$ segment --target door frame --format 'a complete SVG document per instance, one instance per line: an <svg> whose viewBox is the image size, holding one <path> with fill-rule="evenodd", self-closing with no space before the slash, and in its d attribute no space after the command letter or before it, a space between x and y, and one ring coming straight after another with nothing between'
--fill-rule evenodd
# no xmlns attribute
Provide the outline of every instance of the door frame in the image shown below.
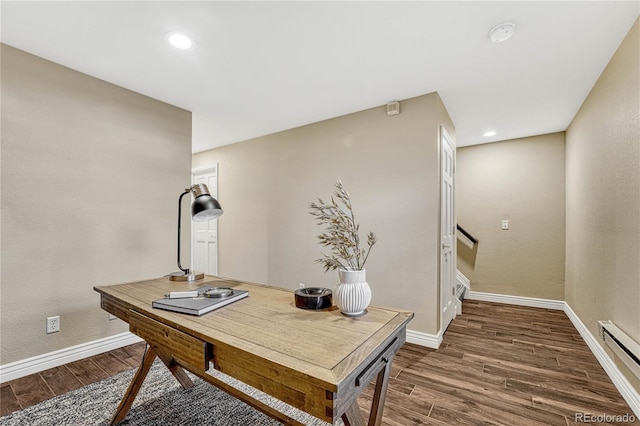
<svg viewBox="0 0 640 426"><path fill-rule="evenodd" d="M450 322L445 320L449 318L443 318L443 313L445 306L445 298L442 294L445 292L442 267L443 238L442 219L444 209L442 203L442 190L444 178L443 159L444 144L449 144L453 152L453 179L451 201L451 220L452 228L451 232L452 236L451 247L452 254L451 259L451 270L449 275L451 282L451 292L450 296L455 297L455 291L457 264L457 249L455 233L456 216L455 203L455 193L456 155L456 146L454 141L442 124L439 128L438 148L439 146L439 193L440 197L439 204L440 205L438 230L439 228L438 249L438 286L439 310L438 314L439 324L439 336L443 335ZM452 304L453 312L450 316L451 320L455 317L455 299Z"/></svg>

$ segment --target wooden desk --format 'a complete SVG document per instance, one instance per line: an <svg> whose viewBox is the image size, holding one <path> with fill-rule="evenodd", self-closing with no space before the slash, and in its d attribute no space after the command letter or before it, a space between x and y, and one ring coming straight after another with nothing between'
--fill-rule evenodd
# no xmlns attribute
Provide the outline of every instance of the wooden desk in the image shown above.
<svg viewBox="0 0 640 426"><path fill-rule="evenodd" d="M354 318L345 317L335 308L319 311L303 310L295 307L293 291L210 276L195 283L174 282L164 278L117 285L94 287L101 296L101 308L130 324L130 331L145 339L150 346L112 421L114 425L125 418L154 359L157 355L185 388L193 385L183 368L270 416L288 424L301 424L296 421L207 373L211 361L214 368L333 425L341 417L346 425L367 425L356 400L361 391L376 377L375 394L368 421L369 425L380 425L392 358L406 340L406 325L413 317L413 313L370 306L365 316ZM151 303L168 292L192 289L206 285L249 290L249 297L198 317L151 308Z"/></svg>

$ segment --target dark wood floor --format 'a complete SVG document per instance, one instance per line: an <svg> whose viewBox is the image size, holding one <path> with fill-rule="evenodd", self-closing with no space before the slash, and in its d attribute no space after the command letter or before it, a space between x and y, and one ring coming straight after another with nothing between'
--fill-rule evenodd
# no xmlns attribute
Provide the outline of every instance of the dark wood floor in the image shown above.
<svg viewBox="0 0 640 426"><path fill-rule="evenodd" d="M0 415L5 415L17 410L30 406L51 398L119 373L139 366L145 349L145 344L142 342L77 361L1 384L0 401Z"/></svg>
<svg viewBox="0 0 640 426"><path fill-rule="evenodd" d="M429 425L495 424L502 425L580 425L579 413L618 415L634 414L621 396L564 312L476 301L464 301L462 314L451 323L445 334L440 349L430 350L414 345L405 345L395 359L384 411L383 424L397 426L424 424ZM361 397L360 405L364 408L368 402Z"/></svg>
<svg viewBox="0 0 640 426"><path fill-rule="evenodd" d="M384 413L383 424L393 426L486 424L509 425L576 425L582 423L576 416L583 413L615 416L633 413L563 312L474 301L465 301L462 314L453 321L446 332L440 349L433 350L410 344L404 346L394 360ZM2 384L0 398L0 414L4 415L137 366L144 350L144 344L136 344ZM373 389L368 389L358 402L367 410Z"/></svg>

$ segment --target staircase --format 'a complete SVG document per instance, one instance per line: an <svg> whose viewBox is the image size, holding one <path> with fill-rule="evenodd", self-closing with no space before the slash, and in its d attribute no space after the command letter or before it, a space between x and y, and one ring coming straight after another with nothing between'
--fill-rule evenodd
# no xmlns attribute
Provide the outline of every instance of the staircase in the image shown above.
<svg viewBox="0 0 640 426"><path fill-rule="evenodd" d="M470 290L470 280L458 270L456 270L456 283L455 287L456 305L456 315L460 315L462 312L462 302ZM479 240L472 235L458 224L455 227L458 233L457 238L462 238L464 242L472 248L478 244Z"/></svg>
<svg viewBox="0 0 640 426"><path fill-rule="evenodd" d="M455 288L456 304L456 315L462 314L462 302L464 299L470 288L470 283L469 279L465 276L458 270L456 270L456 284Z"/></svg>

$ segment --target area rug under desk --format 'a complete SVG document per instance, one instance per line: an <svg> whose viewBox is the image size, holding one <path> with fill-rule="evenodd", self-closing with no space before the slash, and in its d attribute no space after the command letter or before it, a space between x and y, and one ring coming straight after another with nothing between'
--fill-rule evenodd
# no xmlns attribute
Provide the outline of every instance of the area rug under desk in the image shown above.
<svg viewBox="0 0 640 426"><path fill-rule="evenodd" d="M183 389L162 363L156 360L146 378L126 419L119 424L128 426L175 425L262 426L280 425L280 423L191 374L194 385L191 389ZM130 370L29 407L0 418L0 426L73 426L108 425L135 372ZM211 374L242 390L274 408L307 425L316 426L327 426L328 424L267 395L253 388L214 370Z"/></svg>

